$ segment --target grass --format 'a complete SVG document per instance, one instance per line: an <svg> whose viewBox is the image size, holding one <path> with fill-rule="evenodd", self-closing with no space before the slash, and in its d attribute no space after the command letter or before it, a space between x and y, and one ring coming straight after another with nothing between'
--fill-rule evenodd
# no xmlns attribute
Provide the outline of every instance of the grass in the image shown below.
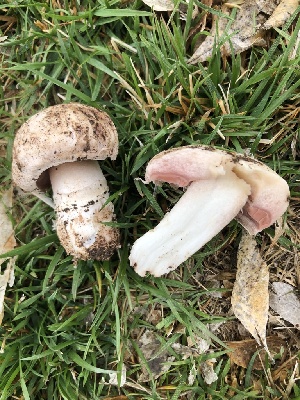
<svg viewBox="0 0 300 400"><path fill-rule="evenodd" d="M193 66L186 63L196 45L187 35L196 22L191 19L192 4L183 23L178 14L156 15L140 1L97 0L33 2L29 0L9 1L0 4L0 37L8 37L0 43L0 97L0 142L5 148L0 165L1 188L9 187L12 146L15 131L28 117L44 107L64 102L77 101L106 110L113 119L119 134L120 146L118 159L101 163L108 180L122 237L122 246L109 262L79 262L76 268L60 245L52 226L53 210L32 196L16 197L12 215L18 246L11 254L16 256L15 285L6 291L4 320L0 329L0 399L119 399L273 399L300 399L300 390L295 382L286 398L287 384L270 381L270 375L252 370L250 365L244 373L229 364L224 336L212 333L212 324L228 321L228 303L224 297L219 308L213 308L217 303L209 297L210 289L199 282L213 269L225 270L228 253L238 245L241 228L234 222L170 276L159 278L137 276L128 263L128 254L135 239L154 226L181 195L181 191L165 185L159 188L144 184L142 180L147 162L160 151L179 146L203 143L243 152L247 149L286 179L291 189L290 217L293 222L277 242L282 255L299 252L299 167L300 57L289 58L297 39L300 21L296 13L284 26L270 34L268 48L253 48L242 54L224 58L216 47L212 60ZM156 379L140 351L139 339L146 330L153 332L160 344L154 352L153 360L167 350L172 358L169 369ZM200 336L211 342L210 351L185 359L172 349L174 343L187 344L189 339ZM206 384L201 374L202 363L216 358L214 367L219 379L210 385ZM109 384L109 372L118 371L119 384L123 365L127 366L127 384L121 387ZM260 244L269 243L276 233L272 226L257 238ZM146 382L138 381L142 368L146 368L150 379ZM188 380L192 370L196 379L190 386ZM287 378L293 373L290 367Z"/></svg>

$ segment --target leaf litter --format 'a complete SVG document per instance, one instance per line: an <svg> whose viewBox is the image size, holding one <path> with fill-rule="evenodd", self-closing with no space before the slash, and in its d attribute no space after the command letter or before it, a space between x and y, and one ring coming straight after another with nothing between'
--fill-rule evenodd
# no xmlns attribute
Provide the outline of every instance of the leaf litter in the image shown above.
<svg viewBox="0 0 300 400"><path fill-rule="evenodd" d="M261 32L259 30L257 24L261 25L264 21L263 19L257 21L258 13L256 2L254 1L247 1L240 6L236 7L236 15L233 21L231 16L232 12L231 6L223 5L221 9L223 17L214 16L210 33L199 46L189 60L189 63L194 64L205 61L212 56L215 47L220 43L222 44L220 48L222 55L226 55L231 54L233 49L234 53L239 53L246 50L254 45L264 46L266 43ZM253 16L256 16L254 24L253 21Z"/></svg>
<svg viewBox="0 0 300 400"><path fill-rule="evenodd" d="M168 351L165 349L161 349L161 343L153 331L146 330L143 334L138 341L138 346L143 356L138 358L142 366L142 372L139 378L139 382L146 382L152 379L156 379L163 374L169 370L171 366L170 362L174 361L174 357L168 355ZM145 364L144 359L147 363Z"/></svg>
<svg viewBox="0 0 300 400"><path fill-rule="evenodd" d="M12 190L11 188L8 190L3 192L0 201L0 230L1 234L0 239L0 254L3 254L14 248L16 244L12 223L9 217L8 213L12 206ZM14 258L8 261L4 272L0 274L0 326L3 320L4 312L4 306L5 292L8 284L11 288L14 283ZM6 259L0 259L0 269L5 260Z"/></svg>
<svg viewBox="0 0 300 400"><path fill-rule="evenodd" d="M299 4L299 0L282 0L275 9L270 17L265 23L263 27L264 29L268 29L282 26L291 16L296 10Z"/></svg>
<svg viewBox="0 0 300 400"><path fill-rule="evenodd" d="M282 282L272 282L272 290L270 293L270 307L282 318L290 323L300 331L300 302L292 286L286 283Z"/></svg>
<svg viewBox="0 0 300 400"><path fill-rule="evenodd" d="M193 54L189 59L189 63L194 64L205 61L212 56L215 46L221 44L220 48L221 54L225 56L230 55L233 51L235 54L243 52L253 46L266 46L266 31L272 28L277 28L283 25L293 14L296 11L299 4L298 0L232 0L224 3L220 6L218 1L202 1L206 11L211 7L212 13L204 12L197 25L196 29L192 28L189 37L193 36L204 31L208 14L211 14L212 22L208 36L202 35L202 41L197 47ZM142 1L155 11L162 12L162 11L173 12L178 9L184 20L184 13L183 7L188 5L188 1L179 3L177 8L178 2L170 0L144 0ZM199 8L195 8L193 14L194 20L200 13ZM208 33L208 27L205 33Z"/></svg>
<svg viewBox="0 0 300 400"><path fill-rule="evenodd" d="M257 354L253 364L253 369L258 370L263 370L266 356L266 352L264 348L259 348L255 339L248 339L240 341L226 342L226 344L231 350L229 353L229 357L232 363L233 363L244 368L247 368L254 354L257 352ZM274 335L266 338L267 345L272 357L281 352L284 352L286 348L286 342L279 337Z"/></svg>
<svg viewBox="0 0 300 400"><path fill-rule="evenodd" d="M266 30L284 25L284 24L296 10L298 6L298 0L285 0L279 3L277 0L265 1L267 0L246 0L239 2L235 0L223 4L220 10L222 13L222 17L214 16L210 33L199 46L189 60L189 63L193 64L205 61L212 56L215 46L221 43L221 54L225 56L229 55L233 52L236 54L244 51L253 46L265 46L266 42L265 38L266 34ZM233 10L235 10L235 17L233 11Z"/></svg>
<svg viewBox="0 0 300 400"><path fill-rule="evenodd" d="M174 2L171 0L143 0L144 3L150 7L153 8L154 11L172 11L174 8Z"/></svg>
<svg viewBox="0 0 300 400"><path fill-rule="evenodd" d="M177 9L179 10L181 19L186 19L186 16L189 3L189 0L187 0L180 2L175 2L172 0L143 0L144 3L150 7L155 11L161 12L166 11L174 11ZM193 18L195 18L198 14L198 8L194 3L193 5Z"/></svg>
<svg viewBox="0 0 300 400"><path fill-rule="evenodd" d="M117 371L112 371L114 372L109 373L109 384L115 386L122 387L126 384L126 380L127 370L125 365L123 363L122 367L122 371L121 369L120 377Z"/></svg>
<svg viewBox="0 0 300 400"><path fill-rule="evenodd" d="M258 343L267 349L266 334L266 325L268 320L269 300L268 286L269 282L269 272L268 267L262 258L257 248L255 239L243 230L242 238L239 247L237 261L237 270L236 279L232 293L231 302L235 316L241 321L244 326L252 335Z"/></svg>
<svg viewBox="0 0 300 400"><path fill-rule="evenodd" d="M161 342L153 331L146 330L140 338L137 343L142 355L143 356L139 356L139 361L142 367L142 371L139 377L139 382L146 382L153 378L156 379L162 375L170 369L175 358L176 357L168 355L168 350L163 348ZM188 337L188 346L182 345L179 343L175 343L171 346L175 353L181 355L183 360L192 357L196 357L209 353L210 343L201 337L193 338ZM210 384L218 379L218 375L214 372L214 365L216 361L213 357L200 363L200 371L206 384ZM189 381L191 382L194 374L191 368Z"/></svg>

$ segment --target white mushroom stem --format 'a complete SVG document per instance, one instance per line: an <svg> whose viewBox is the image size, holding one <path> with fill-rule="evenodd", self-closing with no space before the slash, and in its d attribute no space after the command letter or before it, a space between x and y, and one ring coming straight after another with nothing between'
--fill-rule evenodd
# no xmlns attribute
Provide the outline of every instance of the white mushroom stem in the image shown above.
<svg viewBox="0 0 300 400"><path fill-rule="evenodd" d="M103 222L112 222L114 215L112 202L103 207L109 196L107 183L97 161L78 161L80 162L67 163L54 167L50 168L49 173L53 191L53 199L55 204L57 233L62 244L68 252L76 258L83 259L108 259L115 248L118 240L118 232L113 228L103 224Z"/></svg>
<svg viewBox="0 0 300 400"><path fill-rule="evenodd" d="M250 186L243 180L239 178L231 171L226 171L225 175L219 177L213 180L193 181L178 202L156 227L149 231L134 243L130 256L130 262L140 276L144 276L147 271L156 276L160 276L173 270L197 251L223 229L239 212L245 204L251 191Z"/></svg>

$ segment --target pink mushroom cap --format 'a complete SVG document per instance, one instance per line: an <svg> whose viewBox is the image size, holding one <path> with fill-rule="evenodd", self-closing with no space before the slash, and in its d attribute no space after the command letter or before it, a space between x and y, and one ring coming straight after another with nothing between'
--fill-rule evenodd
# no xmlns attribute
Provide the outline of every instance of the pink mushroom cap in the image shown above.
<svg viewBox="0 0 300 400"><path fill-rule="evenodd" d="M176 185L179 187L187 187L191 182L205 180L213 180L230 170L234 172L238 178L243 179L251 188L251 192L246 203L236 217L236 218L247 231L253 235L270 226L280 217L282 216L288 207L290 194L288 185L284 179L279 176L276 172L261 162L250 157L239 154L213 148L209 146L200 145L198 146L187 146L169 150L160 153L151 159L147 166L145 178L147 183L152 181L159 185L164 182Z"/></svg>

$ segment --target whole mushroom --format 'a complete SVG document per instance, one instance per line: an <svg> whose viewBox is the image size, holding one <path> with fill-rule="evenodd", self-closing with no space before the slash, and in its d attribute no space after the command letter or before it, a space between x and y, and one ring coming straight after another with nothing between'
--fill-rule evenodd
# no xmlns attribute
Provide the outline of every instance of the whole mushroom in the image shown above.
<svg viewBox="0 0 300 400"><path fill-rule="evenodd" d="M106 204L109 194L107 183L97 160L103 160L108 157L115 161L118 151L118 137L116 129L111 119L107 114L92 107L76 103L71 103L52 106L47 108L28 119L16 133L13 150L12 175L13 182L22 189L45 199L44 191L52 186L54 206L56 214L56 227L58 236L66 251L77 259L93 259L104 260L108 259L119 245L119 230L104 223L114 221L114 209L112 203Z"/></svg>
<svg viewBox="0 0 300 400"><path fill-rule="evenodd" d="M160 276L173 270L197 251L223 229L232 219L236 218L250 234L254 235L274 223L288 208L289 190L286 181L264 164L252 158L206 146L186 146L162 152L156 155L149 163L146 169L146 183L153 181L157 184L167 182L180 187L186 187L186 191L177 203L155 228L149 231L137 240L133 245L130 256L130 263L139 275L144 276L147 271L156 276Z"/></svg>

